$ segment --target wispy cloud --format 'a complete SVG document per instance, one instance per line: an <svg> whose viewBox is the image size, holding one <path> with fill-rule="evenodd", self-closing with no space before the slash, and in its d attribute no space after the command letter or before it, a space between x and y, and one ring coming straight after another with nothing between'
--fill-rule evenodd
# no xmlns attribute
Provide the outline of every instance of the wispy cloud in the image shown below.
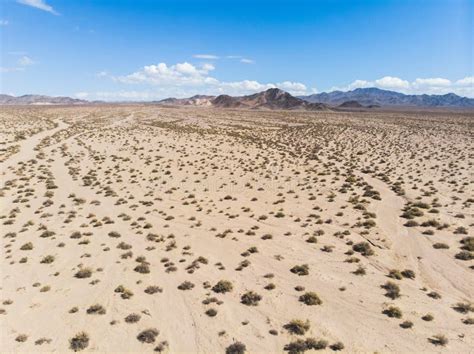
<svg viewBox="0 0 474 354"><path fill-rule="evenodd" d="M9 21L8 20L0 19L0 26L5 26L9 25Z"/></svg>
<svg viewBox="0 0 474 354"><path fill-rule="evenodd" d="M18 59L18 65L23 66L29 66L35 64L35 62L29 57L25 55Z"/></svg>
<svg viewBox="0 0 474 354"><path fill-rule="evenodd" d="M0 72L3 73L8 73L15 72L24 71L24 68L20 67L0 67Z"/></svg>
<svg viewBox="0 0 474 354"><path fill-rule="evenodd" d="M255 61L250 59L244 58L243 58L239 60L241 61L239 62L246 64L254 64L255 62Z"/></svg>
<svg viewBox="0 0 474 354"><path fill-rule="evenodd" d="M55 15L59 15L60 14L56 11L55 11L53 7L49 5L43 0L17 0L18 3L21 4L39 9L50 13Z"/></svg>
<svg viewBox="0 0 474 354"><path fill-rule="evenodd" d="M211 54L196 54L192 57L199 59L212 60L216 60L220 58L219 56Z"/></svg>

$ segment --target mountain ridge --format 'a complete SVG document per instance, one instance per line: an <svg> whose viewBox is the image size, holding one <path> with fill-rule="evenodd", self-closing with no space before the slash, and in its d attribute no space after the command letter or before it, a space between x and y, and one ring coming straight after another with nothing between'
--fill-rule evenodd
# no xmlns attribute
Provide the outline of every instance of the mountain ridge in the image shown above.
<svg viewBox="0 0 474 354"><path fill-rule="evenodd" d="M57 97L43 95L39 95L29 94L15 97L15 96L3 94L0 94L0 105L69 105L88 104L93 103L88 101L69 97L65 96L55 96Z"/></svg>
<svg viewBox="0 0 474 354"><path fill-rule="evenodd" d="M221 95L217 96L207 95L197 95L187 98L176 98L172 97L157 101L137 102L129 102L125 101L117 102L90 101L64 96L54 97L50 96L29 94L15 97L11 95L0 94L0 105L74 105L103 103L112 104L140 103L149 104L227 108L302 110L326 110L342 108L412 107L429 108L474 108L474 99L460 96L453 93L441 95L430 95L426 94L416 95L408 95L394 91L384 90L373 87L371 88L359 88L349 91L335 91L303 96L294 96L289 93L277 88L270 89L250 95L238 96Z"/></svg>
<svg viewBox="0 0 474 354"><path fill-rule="evenodd" d="M430 95L426 94L416 95L408 95L401 93L372 87L370 88L359 88L349 91L338 91L326 92L304 96L297 96L307 102L316 103L322 103L334 106L340 105L349 101L356 101L362 105L368 106L372 105L376 105L384 107L398 106L415 107L460 107L458 108L474 107L474 99L464 97L451 93L440 95Z"/></svg>

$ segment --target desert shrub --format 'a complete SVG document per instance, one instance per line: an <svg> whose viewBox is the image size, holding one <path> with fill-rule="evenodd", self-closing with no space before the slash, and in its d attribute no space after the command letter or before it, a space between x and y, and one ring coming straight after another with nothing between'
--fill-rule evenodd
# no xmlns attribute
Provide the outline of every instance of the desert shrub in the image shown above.
<svg viewBox="0 0 474 354"><path fill-rule="evenodd" d="M257 306L259 302L262 298L260 295L252 291L249 291L247 292L241 296L241 303L242 303L248 306Z"/></svg>
<svg viewBox="0 0 474 354"><path fill-rule="evenodd" d="M87 278L91 277L92 273L92 269L90 268L83 268L76 272L74 277L82 279L83 278Z"/></svg>
<svg viewBox="0 0 474 354"><path fill-rule="evenodd" d="M374 254L374 252L368 242L361 242L354 244L352 248L354 251L360 253L365 256L370 256Z"/></svg>
<svg viewBox="0 0 474 354"><path fill-rule="evenodd" d="M28 338L28 336L24 334L19 334L15 339L15 341L20 342L26 342Z"/></svg>
<svg viewBox="0 0 474 354"><path fill-rule="evenodd" d="M466 261L474 259L474 253L472 253L468 251L461 251L455 255L455 258L461 260Z"/></svg>
<svg viewBox="0 0 474 354"><path fill-rule="evenodd" d="M134 323L138 322L141 318L141 315L134 313L127 315L124 319L126 323Z"/></svg>
<svg viewBox="0 0 474 354"><path fill-rule="evenodd" d="M465 237L460 241L463 246L461 248L466 251L474 252L474 237Z"/></svg>
<svg viewBox="0 0 474 354"><path fill-rule="evenodd" d="M151 343L155 342L156 337L159 335L159 331L155 328L150 328L140 332L137 336L137 338L140 342L145 343Z"/></svg>
<svg viewBox="0 0 474 354"><path fill-rule="evenodd" d="M402 311L397 307L391 306L381 312L391 318L401 318L402 316Z"/></svg>
<svg viewBox="0 0 474 354"><path fill-rule="evenodd" d="M44 286L40 288L40 292L47 292L52 288L48 285L47 285L45 286Z"/></svg>
<svg viewBox="0 0 474 354"><path fill-rule="evenodd" d="M179 285L178 288L180 290L189 290L193 289L195 285L193 283L188 281L185 281Z"/></svg>
<svg viewBox="0 0 474 354"><path fill-rule="evenodd" d="M460 226L455 229L454 234L467 234L468 232L466 228L462 226Z"/></svg>
<svg viewBox="0 0 474 354"><path fill-rule="evenodd" d="M72 239L78 239L82 237L82 234L80 232L76 231L74 232L70 235L71 240Z"/></svg>
<svg viewBox="0 0 474 354"><path fill-rule="evenodd" d="M145 293L150 294L154 294L160 292L160 293L164 290L158 286L148 286L144 291Z"/></svg>
<svg viewBox="0 0 474 354"><path fill-rule="evenodd" d="M469 317L467 318L466 318L462 320L463 324L469 325L473 325L474 323L474 318L470 317Z"/></svg>
<svg viewBox="0 0 474 354"><path fill-rule="evenodd" d="M221 280L215 284L212 288L213 291L217 293L224 293L229 292L233 290L233 284L229 281L225 280Z"/></svg>
<svg viewBox="0 0 474 354"><path fill-rule="evenodd" d="M473 305L470 303L463 303L459 302L453 306L453 309L458 312L463 314L467 314L469 312L474 312L474 305Z"/></svg>
<svg viewBox="0 0 474 354"><path fill-rule="evenodd" d="M118 249L127 250L132 248L132 246L131 245L124 242L120 242L117 246Z"/></svg>
<svg viewBox="0 0 474 354"><path fill-rule="evenodd" d="M45 264L49 264L53 262L54 262L55 258L54 256L50 255L46 256L40 261L40 263Z"/></svg>
<svg viewBox="0 0 474 354"><path fill-rule="evenodd" d="M402 271L401 274L404 278L413 279L415 278L415 274L414 271L407 269L406 269Z"/></svg>
<svg viewBox="0 0 474 354"><path fill-rule="evenodd" d="M417 221L413 220L409 220L403 225L407 227L412 227L419 226L419 223Z"/></svg>
<svg viewBox="0 0 474 354"><path fill-rule="evenodd" d="M84 349L88 347L89 343L89 338L88 334L84 332L77 333L74 337L69 340L70 348L72 350L76 352Z"/></svg>
<svg viewBox="0 0 474 354"><path fill-rule="evenodd" d="M423 320L428 322L433 320L434 318L435 317L431 314L427 314L421 317L422 319Z"/></svg>
<svg viewBox="0 0 474 354"><path fill-rule="evenodd" d="M209 309L204 313L210 317L215 317L217 314L217 310L213 309L215 308L211 308Z"/></svg>
<svg viewBox="0 0 474 354"><path fill-rule="evenodd" d="M306 293L302 295L299 297L299 301L302 302L307 305L320 305L322 304L322 300L319 297L315 292L306 292Z"/></svg>
<svg viewBox="0 0 474 354"><path fill-rule="evenodd" d="M344 344L341 342L337 342L335 343L331 345L330 344L330 348L334 351L339 351L344 349Z"/></svg>
<svg viewBox="0 0 474 354"><path fill-rule="evenodd" d="M401 323L400 326L401 328L408 329L413 327L413 322L409 321L405 321Z"/></svg>
<svg viewBox="0 0 474 354"><path fill-rule="evenodd" d="M143 263L138 264L134 269L134 271L135 271L142 274L146 274L150 273L150 268L148 263L143 262Z"/></svg>
<svg viewBox="0 0 474 354"><path fill-rule="evenodd" d="M400 271L398 270L393 269L391 270L390 271L388 276L391 278L398 279L396 280L401 280L403 277Z"/></svg>
<svg viewBox="0 0 474 354"><path fill-rule="evenodd" d="M50 344L52 340L48 338L43 337L38 339L35 342L34 341L35 345L41 345L45 343Z"/></svg>
<svg viewBox="0 0 474 354"><path fill-rule="evenodd" d="M435 243L434 245L433 243L433 248L438 249L449 249L449 246L445 243Z"/></svg>
<svg viewBox="0 0 474 354"><path fill-rule="evenodd" d="M227 347L226 350L226 354L244 354L246 351L246 345L240 342L235 342Z"/></svg>
<svg viewBox="0 0 474 354"><path fill-rule="evenodd" d="M266 290L272 290L276 288L276 285L274 283L270 283L268 284L263 288Z"/></svg>
<svg viewBox="0 0 474 354"><path fill-rule="evenodd" d="M446 336L441 334L437 334L439 335L434 335L433 337L428 339L430 343L431 343L438 346L445 346L448 344L448 340Z"/></svg>
<svg viewBox="0 0 474 354"><path fill-rule="evenodd" d="M302 264L304 265L297 265L290 269L291 272L300 276L308 275L309 273L309 266L306 264Z"/></svg>
<svg viewBox="0 0 474 354"><path fill-rule="evenodd" d="M441 297L442 296L438 293L434 291L432 291L428 293L427 296L434 299L440 299Z"/></svg>
<svg viewBox="0 0 474 354"><path fill-rule="evenodd" d="M386 292L385 296L386 296L392 299L396 299L396 298L400 297L400 289L398 285L394 283L389 281L390 282L386 282L384 285L380 286L387 291Z"/></svg>
<svg viewBox="0 0 474 354"><path fill-rule="evenodd" d="M54 231L46 230L40 235L40 237L45 238L53 236L56 234Z"/></svg>
<svg viewBox="0 0 474 354"><path fill-rule="evenodd" d="M32 250L33 248L33 244L31 242L27 242L29 243L26 243L20 247L20 250Z"/></svg>
<svg viewBox="0 0 474 354"><path fill-rule="evenodd" d="M120 233L119 233L115 231L112 231L108 233L108 236L113 238L117 238L121 237Z"/></svg>
<svg viewBox="0 0 474 354"><path fill-rule="evenodd" d="M286 330L292 334L300 335L304 335L309 329L310 328L310 324L308 320L304 321L295 319L291 321L283 326Z"/></svg>
<svg viewBox="0 0 474 354"><path fill-rule="evenodd" d="M96 304L91 306L86 310L87 314L98 314L102 315L106 313L106 309L101 305L100 304Z"/></svg>
<svg viewBox="0 0 474 354"><path fill-rule="evenodd" d="M361 275L361 276L366 274L366 270L363 266L359 265L357 269L355 271L351 272L356 275Z"/></svg>
<svg viewBox="0 0 474 354"><path fill-rule="evenodd" d="M130 299L134 294L132 291L126 288L122 285L120 285L113 291L121 294L121 298L124 299Z"/></svg>
<svg viewBox="0 0 474 354"><path fill-rule="evenodd" d="M298 354L303 353L308 350L308 348L305 340L300 339L296 339L298 340L291 342L283 347L286 352L287 350L289 354Z"/></svg>

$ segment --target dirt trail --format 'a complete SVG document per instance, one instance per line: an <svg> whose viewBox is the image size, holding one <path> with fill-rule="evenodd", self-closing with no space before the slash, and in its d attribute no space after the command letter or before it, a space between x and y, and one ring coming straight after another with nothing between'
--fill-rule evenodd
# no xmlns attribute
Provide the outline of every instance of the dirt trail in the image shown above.
<svg viewBox="0 0 474 354"><path fill-rule="evenodd" d="M470 299L474 298L474 280L466 267L461 266L449 253L439 251L433 248L434 241L429 240L430 236L423 235L413 229L402 226L407 221L399 216L405 204L405 199L397 195L383 182L367 175L363 175L364 179L380 193L382 201L376 204L373 210L377 215L379 222L379 226L391 244L391 250L399 269L412 268L417 274L418 280L421 280L421 285L452 296Z"/></svg>
<svg viewBox="0 0 474 354"><path fill-rule="evenodd" d="M54 134L62 129L66 129L69 125L60 120L57 120L58 126L52 129L43 131L28 138L20 143L20 148L19 152L15 154L10 157L5 161L1 163L1 172L4 176L6 172L9 168L16 166L19 162L28 160L34 158L37 152L34 149L41 141L43 139Z"/></svg>

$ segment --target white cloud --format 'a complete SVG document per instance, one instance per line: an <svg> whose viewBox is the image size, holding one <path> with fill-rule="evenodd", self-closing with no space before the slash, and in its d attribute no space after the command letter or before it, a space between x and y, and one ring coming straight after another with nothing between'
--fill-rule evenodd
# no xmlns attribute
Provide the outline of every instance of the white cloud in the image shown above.
<svg viewBox="0 0 474 354"><path fill-rule="evenodd" d="M0 67L0 72L5 73L9 73L13 72L24 71L24 68L16 67Z"/></svg>
<svg viewBox="0 0 474 354"><path fill-rule="evenodd" d="M112 76L112 79L117 82L127 84L146 84L156 86L160 86L160 90L164 88L163 95L167 96L183 97L190 96L197 93L216 95L222 94L241 95L253 93L272 88L278 87L295 95L302 95L310 92L303 83L286 81L278 83L263 83L253 80L232 81L230 82L221 81L209 75L215 68L213 64L206 63L198 66L185 62L172 65L161 63L154 65L149 65L136 72L123 76Z"/></svg>
<svg viewBox="0 0 474 354"><path fill-rule="evenodd" d="M0 26L7 26L9 23L9 21L7 20L0 19Z"/></svg>
<svg viewBox="0 0 474 354"><path fill-rule="evenodd" d="M59 15L59 13L54 10L52 6L48 5L44 0L17 0L18 3L39 9L53 14L55 15Z"/></svg>
<svg viewBox="0 0 474 354"><path fill-rule="evenodd" d="M109 74L105 71L100 71L102 72L99 72L95 75L98 77L107 77L108 75Z"/></svg>
<svg viewBox="0 0 474 354"><path fill-rule="evenodd" d="M406 89L411 85L408 81L400 79L400 78L388 76L386 76L380 79L376 80L375 79L375 83L378 87L382 88L393 89Z"/></svg>
<svg viewBox="0 0 474 354"><path fill-rule="evenodd" d="M441 78L429 78L425 79L417 78L413 83L414 86L419 87L431 86L444 87L448 87L452 84L450 80Z"/></svg>
<svg viewBox="0 0 474 354"><path fill-rule="evenodd" d="M249 59L245 58L240 59L240 63L251 64L255 63L254 60Z"/></svg>
<svg viewBox="0 0 474 354"><path fill-rule="evenodd" d="M210 54L196 54L192 57L199 59L214 60L219 59L219 56L214 55Z"/></svg>
<svg viewBox="0 0 474 354"><path fill-rule="evenodd" d="M26 56L22 56L22 57L18 59L18 65L23 66L29 66L34 64L35 63L30 57Z"/></svg>
<svg viewBox="0 0 474 354"><path fill-rule="evenodd" d="M360 80L356 80L347 86L330 88L330 91L337 90L346 91L353 90L357 88L362 88L373 87L400 92L407 94L434 94L441 95L449 93L454 93L461 96L474 97L474 76L467 77L454 81L443 78L418 78L411 82L397 77L385 76L385 77L372 81Z"/></svg>

